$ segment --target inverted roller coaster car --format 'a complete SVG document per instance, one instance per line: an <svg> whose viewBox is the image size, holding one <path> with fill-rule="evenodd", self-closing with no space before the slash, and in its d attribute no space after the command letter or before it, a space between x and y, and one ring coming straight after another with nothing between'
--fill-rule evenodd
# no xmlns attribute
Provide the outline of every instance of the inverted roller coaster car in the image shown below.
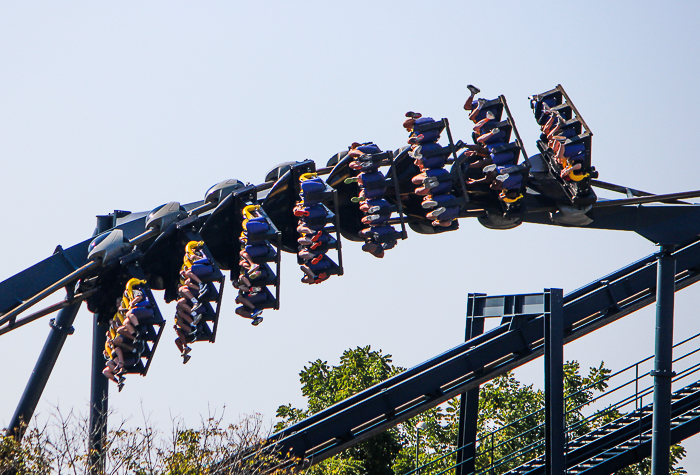
<svg viewBox="0 0 700 475"><path fill-rule="evenodd" d="M553 89L531 97L531 105L535 118L543 131L537 143L541 159L547 166L547 173L533 173L532 188L560 202L568 201L568 205L584 206L595 203L597 198L590 185L590 180L598 177L598 173L591 163L592 133L581 115L562 86L560 85Z"/></svg>

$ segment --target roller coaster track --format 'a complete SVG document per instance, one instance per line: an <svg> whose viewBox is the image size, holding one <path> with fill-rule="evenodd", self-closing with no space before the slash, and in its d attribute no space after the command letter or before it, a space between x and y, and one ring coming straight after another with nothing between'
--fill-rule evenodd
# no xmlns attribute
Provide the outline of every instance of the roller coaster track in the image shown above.
<svg viewBox="0 0 700 475"><path fill-rule="evenodd" d="M271 436L268 442L281 453L291 455L289 462L317 463L498 376L541 356L544 351L544 314L532 313L504 318L501 325L487 332ZM516 216L502 214L501 204L474 201L458 217L476 217L484 226L502 229L517 226L522 222L633 231L658 244L677 246L673 254L676 263L675 292L700 280L700 207L678 201L700 196L700 191L658 195L595 181L590 185L628 194L625 200L601 200L580 206L565 206L545 194L547 182L540 176L533 187L523 191L524 211ZM88 248L92 238L65 249L59 245L52 256L0 283L0 335L59 309L63 309L90 297L90 289L74 295L71 286L82 277L100 272L100 263L88 260ZM564 343L573 341L654 302L657 282L657 255L650 255L566 295L564 299ZM244 187L254 203L270 190L259 202L273 224L281 230L277 251L297 252L296 219L290 211L299 193L299 174L287 172L261 185ZM341 159L318 171L312 161L299 162L286 167L329 176L326 186L334 197L333 216L341 274L342 268L339 233L349 240L358 240L358 208L349 198L357 194L356 184L345 188L349 160ZM402 224L401 238L406 238L405 223L415 231L429 234L445 231L426 224L424 209L414 201L414 211L403 211L402 202L416 190L410 180L415 171L404 147L395 157L386 151L391 170L391 185L399 215L389 224ZM180 221L197 222L200 231L219 218L219 232L229 221L231 209L239 216L241 209L222 206L236 201L236 191L212 201L192 203L183 207L196 214ZM144 233L146 213L114 213L114 225L128 241L150 233L153 238L164 230L150 229ZM66 300L18 320L18 315L46 296L63 287L69 290ZM464 182L446 118L436 123L447 128L451 152L463 186ZM237 247L230 245L227 254L233 254L232 262L238 262ZM673 203L662 206L639 206L652 202ZM574 210L577 221L566 215L565 210ZM467 191L462 187L463 201L469 202ZM523 142L513 126L520 149ZM235 244L242 229L236 229ZM528 170L532 165L525 154ZM349 211L345 217L339 210ZM453 222L449 230L458 228ZM234 271L235 267L220 266Z"/></svg>
<svg viewBox="0 0 700 475"><path fill-rule="evenodd" d="M333 406L270 437L269 441L281 451L312 463L317 463L392 427L453 397L539 357L543 351L543 316L533 316L526 319L516 319L506 322L483 335L456 347L399 375ZM572 341L654 302L656 279L656 255L650 255L566 295L564 302L565 342ZM3 315L23 301L87 264L87 248L90 241L86 240L67 249L58 248L52 256L0 284L0 309ZM677 268L675 286L677 291L700 280L700 241L696 240L677 248L674 254ZM130 215L116 224L129 239L144 231L143 215ZM695 214L699 206L673 206L672 221ZM658 211L651 207L646 214L654 217L650 230L657 228L662 220ZM202 206L200 202L185 206L190 209Z"/></svg>

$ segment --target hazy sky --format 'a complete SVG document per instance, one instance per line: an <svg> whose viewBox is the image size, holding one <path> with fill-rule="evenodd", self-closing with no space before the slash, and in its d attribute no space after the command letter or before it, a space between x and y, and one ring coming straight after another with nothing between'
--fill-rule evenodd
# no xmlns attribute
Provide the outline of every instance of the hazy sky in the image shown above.
<svg viewBox="0 0 700 475"><path fill-rule="evenodd" d="M191 202L201 199L209 186L228 178L261 183L267 171L279 162L310 158L321 164L354 141L372 141L389 150L404 145L403 113L409 109L450 120L455 138L469 138L470 123L462 108L468 82L479 86L486 98L505 94L529 152L534 154L537 130L526 96L563 84L593 131L593 160L602 180L659 193L700 189L694 137L698 128L698 2L608 2L327 2L5 2L0 2L0 156L4 179L0 192L3 254L0 281L49 256L58 244L67 247L90 236L97 216L116 209L143 211L169 201ZM344 349L366 344L394 355L395 364L411 367L461 342L468 292L496 294L539 292L546 287L562 287L566 293L656 250L654 246L636 234L527 225L508 231L489 231L474 221L462 220L460 231L431 237L413 234L379 261L348 242L343 249L346 275L312 287L304 285L293 255L283 258L281 311L265 311L265 322L257 328L234 315L233 289L227 288L216 345L197 343L187 366L182 366L168 327L147 378L129 377L123 393L112 392L110 404L122 417L140 417L141 409L166 430L172 414L195 424L201 413L227 405L227 418L236 419L239 414L261 412L270 422L280 404L303 405L297 374L308 361L320 358L335 364ZM617 369L653 353L654 311L652 306L566 347L566 358ZM37 410L43 417L54 405L86 411L89 394L91 315L82 309ZM0 424L8 423L48 332L46 319L0 337L3 355ZM700 286L677 294L676 341L700 331L695 304ZM700 441L689 440L688 473L700 473ZM541 386L541 359L516 373L525 380ZM168 317L174 310L161 306Z"/></svg>

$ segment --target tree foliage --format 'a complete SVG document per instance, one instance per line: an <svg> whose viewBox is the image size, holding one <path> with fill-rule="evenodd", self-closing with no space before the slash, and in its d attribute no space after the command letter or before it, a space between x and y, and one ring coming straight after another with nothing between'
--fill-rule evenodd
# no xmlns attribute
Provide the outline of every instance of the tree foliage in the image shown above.
<svg viewBox="0 0 700 475"><path fill-rule="evenodd" d="M370 346L347 350L341 355L339 366L329 366L327 361L317 360L304 367L300 374L302 393L308 400L308 407L304 409L293 408L290 404L278 407L277 416L283 420L274 429L280 430L376 384L404 370L392 365L391 355L384 355L381 351L373 351ZM363 474L382 475L393 475L392 463L401 449L397 431L393 429L377 436L311 468L310 474L339 475Z"/></svg>

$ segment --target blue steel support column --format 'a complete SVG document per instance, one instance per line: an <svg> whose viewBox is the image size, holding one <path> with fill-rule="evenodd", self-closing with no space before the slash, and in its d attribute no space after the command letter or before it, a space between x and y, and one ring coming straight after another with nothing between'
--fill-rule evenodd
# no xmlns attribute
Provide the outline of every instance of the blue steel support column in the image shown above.
<svg viewBox="0 0 700 475"><path fill-rule="evenodd" d="M14 436L17 441L21 440L24 431L20 429L22 422L29 424L31 419L65 341L67 336L73 333L72 325L80 307L81 301L60 310L55 319L51 319L51 329L48 337L28 382L7 430L7 436ZM66 299L73 298L73 289L68 287Z"/></svg>
<svg viewBox="0 0 700 475"><path fill-rule="evenodd" d="M475 445L477 433L477 429L479 394L479 388L477 387L465 393L462 393L460 401L460 414L457 438L457 447L464 447L457 452L455 475L465 475L474 473L475 469L475 462L476 450ZM470 294L468 300L467 319L465 337L465 342L479 335L483 334L485 318L481 317L473 317L474 297L483 295L485 294Z"/></svg>
<svg viewBox="0 0 700 475"><path fill-rule="evenodd" d="M652 456L651 471L652 475L669 475L670 449L670 421L672 372L672 358L675 280L676 266L675 258L672 254L673 246L663 245L657 259L656 319L655 340L655 363L653 372L654 382L652 436Z"/></svg>
<svg viewBox="0 0 700 475"><path fill-rule="evenodd" d="M545 289L544 350L545 374L545 456L546 464L545 471L546 475L560 475L564 473L564 443L565 439L563 381L563 289Z"/></svg>
<svg viewBox="0 0 700 475"><path fill-rule="evenodd" d="M102 371L105 365L103 353L105 347L107 326L98 324L101 315L93 314L93 321L92 358L90 404L89 435L90 463L90 473L94 475L104 473L103 441L106 435L108 406L109 380L103 376ZM96 235L113 228L115 219L114 214L105 216L97 216L97 226L95 230Z"/></svg>

